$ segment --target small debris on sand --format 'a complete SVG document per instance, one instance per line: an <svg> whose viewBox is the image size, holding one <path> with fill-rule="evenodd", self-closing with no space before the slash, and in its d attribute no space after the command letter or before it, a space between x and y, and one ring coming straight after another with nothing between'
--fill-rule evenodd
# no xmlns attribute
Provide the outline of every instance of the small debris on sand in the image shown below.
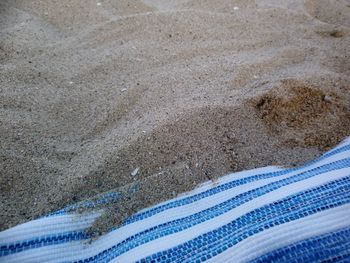
<svg viewBox="0 0 350 263"><path fill-rule="evenodd" d="M327 102L331 103L332 102L332 98L330 96L326 95L325 95L323 99L326 103Z"/></svg>
<svg viewBox="0 0 350 263"><path fill-rule="evenodd" d="M136 176L139 172L140 168L139 167L135 169L131 172L132 177L133 176Z"/></svg>

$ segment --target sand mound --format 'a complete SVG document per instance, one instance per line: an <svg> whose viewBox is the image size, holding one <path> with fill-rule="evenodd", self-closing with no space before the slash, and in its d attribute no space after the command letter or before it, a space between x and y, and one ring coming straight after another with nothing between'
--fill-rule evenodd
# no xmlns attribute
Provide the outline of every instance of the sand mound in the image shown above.
<svg viewBox="0 0 350 263"><path fill-rule="evenodd" d="M349 133L350 127L350 108L349 97L334 92L331 88L325 89L317 88L295 80L282 80L280 87L271 91L258 100L256 107L260 117L263 119L270 129L277 133L283 134L287 138L286 142L293 144L300 145L316 146L323 150L328 149L338 143ZM349 93L348 87L344 87L344 92Z"/></svg>
<svg viewBox="0 0 350 263"><path fill-rule="evenodd" d="M123 212L111 214L119 222L123 215L190 189L201 182L229 172L266 165L296 165L314 158L349 134L349 43L350 37L349 22L344 1L261 0L255 1L140 0L136 1L125 0L81 1L6 0L0 2L0 164L1 230L102 192L138 186L139 191L120 204ZM101 223L107 228L117 221L107 219ZM139 171L136 176L130 175L137 167Z"/></svg>

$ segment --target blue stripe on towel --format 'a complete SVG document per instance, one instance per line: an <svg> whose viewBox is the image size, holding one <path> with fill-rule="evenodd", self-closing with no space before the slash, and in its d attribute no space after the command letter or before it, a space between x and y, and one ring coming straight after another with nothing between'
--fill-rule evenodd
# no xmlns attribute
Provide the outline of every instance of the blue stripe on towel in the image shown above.
<svg viewBox="0 0 350 263"><path fill-rule="evenodd" d="M251 263L276 262L296 263L301 262L333 262L345 259L350 255L350 228L347 228L304 240L270 252L251 261Z"/></svg>
<svg viewBox="0 0 350 263"><path fill-rule="evenodd" d="M0 246L0 257L16 253L22 252L26 250L38 248L51 245L56 245L65 243L78 240L88 239L90 237L83 231L71 231L69 232L60 233L39 237L35 237L34 239L26 240L19 242L14 243Z"/></svg>

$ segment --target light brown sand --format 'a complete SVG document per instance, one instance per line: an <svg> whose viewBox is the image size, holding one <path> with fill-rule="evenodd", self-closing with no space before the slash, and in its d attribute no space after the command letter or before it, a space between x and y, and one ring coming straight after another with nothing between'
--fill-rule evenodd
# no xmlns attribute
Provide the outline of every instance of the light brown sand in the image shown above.
<svg viewBox="0 0 350 263"><path fill-rule="evenodd" d="M269 165L298 165L318 156L350 134L350 0L344 0L155 0L59 0L2 0L0 4L0 179L0 229L4 229L78 201L115 189L141 188L139 192L125 195L122 203L108 208L105 217L96 224L102 232L137 210L194 188L199 183L233 171ZM139 166L139 173L134 176L130 174Z"/></svg>

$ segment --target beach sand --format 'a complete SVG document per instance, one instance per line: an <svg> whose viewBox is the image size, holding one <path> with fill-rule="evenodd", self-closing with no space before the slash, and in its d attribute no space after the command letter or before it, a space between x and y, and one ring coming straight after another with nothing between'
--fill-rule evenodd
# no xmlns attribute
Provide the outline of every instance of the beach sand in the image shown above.
<svg viewBox="0 0 350 263"><path fill-rule="evenodd" d="M344 0L122 0L2 0L0 6L0 231L79 201L87 199L108 191L122 191L124 196L120 203L107 207L105 215L95 225L99 232L105 231L136 211L190 190L203 182L231 172L270 165L297 166L317 157L350 134L350 0Z"/></svg>

